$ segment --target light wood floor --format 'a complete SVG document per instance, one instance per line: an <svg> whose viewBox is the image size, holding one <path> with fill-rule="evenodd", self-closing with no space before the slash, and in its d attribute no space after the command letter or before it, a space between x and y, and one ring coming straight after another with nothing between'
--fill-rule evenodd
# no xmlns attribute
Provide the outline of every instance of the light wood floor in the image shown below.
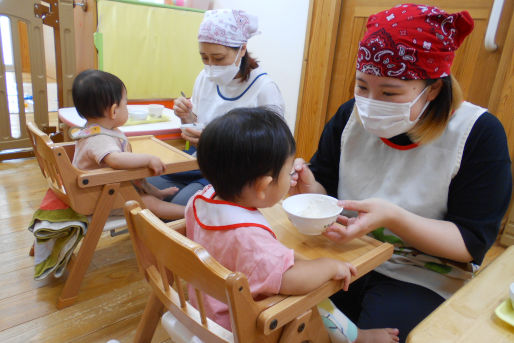
<svg viewBox="0 0 514 343"><path fill-rule="evenodd" d="M106 342L111 339L116 339L122 342L131 342L149 294L149 288L139 273L128 234L112 238L107 235L102 237L84 281L76 304L60 311L56 309L55 302L62 287L62 280L50 278L44 281L33 281L33 258L27 255L34 238L27 228L34 212L38 207L46 191L47 187L34 158L0 162L0 262L0 343L15 342L50 342L54 343L67 342ZM159 326L152 342L171 342L162 328Z"/></svg>
<svg viewBox="0 0 514 343"><path fill-rule="evenodd" d="M33 258L27 255L33 240L32 235L27 229L34 212L38 207L47 188L35 159L31 158L0 162L0 262L0 343L17 342L50 342L54 343L67 342L106 342L110 339L116 339L122 342L132 342L136 327L149 294L149 289L139 273L128 235L123 235L113 238L107 235L102 237L84 281L76 304L60 311L55 308L55 302L62 287L62 280L50 278L45 281L33 281ZM486 257L487 264L505 249L496 243ZM152 342L170 342L163 329L159 326Z"/></svg>

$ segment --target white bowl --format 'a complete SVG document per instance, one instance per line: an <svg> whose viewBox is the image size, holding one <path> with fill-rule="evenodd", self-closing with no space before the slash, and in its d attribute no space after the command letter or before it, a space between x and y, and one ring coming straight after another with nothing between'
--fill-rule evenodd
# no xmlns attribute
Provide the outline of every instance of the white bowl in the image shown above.
<svg viewBox="0 0 514 343"><path fill-rule="evenodd" d="M157 117L158 118L162 116L162 113L164 109L164 105L158 104L150 104L147 106L149 115L153 117Z"/></svg>
<svg viewBox="0 0 514 343"><path fill-rule="evenodd" d="M146 120L147 116L148 116L148 112L147 110L139 109L130 109L129 112L129 118L132 120Z"/></svg>
<svg viewBox="0 0 514 343"><path fill-rule="evenodd" d="M187 128L191 128L193 129L202 131L204 127L204 124L200 123L196 122L198 123L193 123L181 124L181 130L183 130Z"/></svg>
<svg viewBox="0 0 514 343"><path fill-rule="evenodd" d="M338 199L326 195L318 194L300 194L298 195L290 196L284 200L282 205L287 214L289 219L298 230L300 232L307 235L318 235L324 232L326 228L336 221L343 208L337 205Z"/></svg>

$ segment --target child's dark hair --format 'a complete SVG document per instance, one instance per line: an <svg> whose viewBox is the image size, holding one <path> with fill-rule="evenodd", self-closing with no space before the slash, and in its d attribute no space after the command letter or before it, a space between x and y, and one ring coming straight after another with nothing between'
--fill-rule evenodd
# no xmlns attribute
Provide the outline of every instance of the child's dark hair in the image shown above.
<svg viewBox="0 0 514 343"><path fill-rule="evenodd" d="M72 96L75 107L80 116L84 118L102 118L106 109L108 109L114 104L120 105L123 94L126 88L123 82L116 76L104 71L89 69L80 73L75 77L72 88Z"/></svg>
<svg viewBox="0 0 514 343"><path fill-rule="evenodd" d="M276 181L287 158L295 154L296 148L294 139L287 125L281 117L269 107L259 107L255 108L236 108L209 123L202 133L197 150L198 163L203 175L213 185L216 192L223 200L232 201L238 197L245 186L251 184L261 176L270 175Z"/></svg>

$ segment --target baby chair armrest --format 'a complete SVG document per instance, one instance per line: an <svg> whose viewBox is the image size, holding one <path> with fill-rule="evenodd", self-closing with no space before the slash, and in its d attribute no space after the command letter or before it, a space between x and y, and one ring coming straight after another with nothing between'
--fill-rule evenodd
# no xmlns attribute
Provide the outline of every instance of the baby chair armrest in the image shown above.
<svg viewBox="0 0 514 343"><path fill-rule="evenodd" d="M176 220L166 223L166 225L171 229L172 229L177 232L180 233L185 236L186 234L186 228L185 219L178 219L180 220Z"/></svg>
<svg viewBox="0 0 514 343"><path fill-rule="evenodd" d="M91 170L84 173L78 176L77 181L80 188L94 187L95 186L116 183L136 180L148 177L153 176L151 172L148 168L141 168L130 170L117 170L109 168L101 168L99 169Z"/></svg>
<svg viewBox="0 0 514 343"><path fill-rule="evenodd" d="M71 148L73 150L75 150L75 147L76 143L74 142L66 141L68 142L63 142L53 143L55 147L62 147L66 149L67 150Z"/></svg>
<svg viewBox="0 0 514 343"><path fill-rule="evenodd" d="M152 176L154 176L149 168L142 168L127 170L118 170L110 168L103 168L87 171L82 174L78 177L78 186L81 188L91 187L101 185L136 180ZM197 169L198 165L195 159L192 159L188 161L171 163L167 164L163 174L169 174Z"/></svg>
<svg viewBox="0 0 514 343"><path fill-rule="evenodd" d="M261 312L257 319L257 325L258 329L263 331L266 336L273 331L279 329L293 320L328 297L341 289L341 281L330 280L318 288L304 295L294 296L287 296L281 301Z"/></svg>

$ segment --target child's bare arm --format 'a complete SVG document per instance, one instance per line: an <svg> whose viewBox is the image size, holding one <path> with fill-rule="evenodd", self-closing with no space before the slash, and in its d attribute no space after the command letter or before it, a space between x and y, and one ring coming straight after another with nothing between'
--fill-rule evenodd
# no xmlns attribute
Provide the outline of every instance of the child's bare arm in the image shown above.
<svg viewBox="0 0 514 343"><path fill-rule="evenodd" d="M164 163L157 157L153 155L128 152L112 152L105 156L104 159L105 163L110 167L114 169L134 169L143 167L147 167L152 170L154 175L160 175L164 171L165 167Z"/></svg>
<svg viewBox="0 0 514 343"><path fill-rule="evenodd" d="M356 274L356 270L354 266L349 263L333 259L326 258L322 258L314 260L301 260L295 258L295 264L283 274L280 292L282 294L290 294L295 295L307 293L317 288L327 281L332 279L337 280L344 280L342 289L347 290L350 282L351 276Z"/></svg>

